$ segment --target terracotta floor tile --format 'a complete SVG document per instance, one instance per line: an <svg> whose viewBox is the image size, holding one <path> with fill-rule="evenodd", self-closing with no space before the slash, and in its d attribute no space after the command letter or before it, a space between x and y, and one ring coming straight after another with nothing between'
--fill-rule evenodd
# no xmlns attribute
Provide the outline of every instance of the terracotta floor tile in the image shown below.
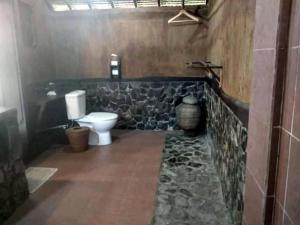
<svg viewBox="0 0 300 225"><path fill-rule="evenodd" d="M126 197L126 199L140 201L144 201L153 202L153 201L155 198L156 193L152 191L154 188L155 190L158 184L158 178L135 178L137 179L132 179L132 180L128 187L129 188Z"/></svg>
<svg viewBox="0 0 300 225"><path fill-rule="evenodd" d="M145 164L147 165L138 165L137 164L136 169L133 173L133 177L136 178L157 178L159 175L160 169L160 165L155 165L153 164L149 165Z"/></svg>
<svg viewBox="0 0 300 225"><path fill-rule="evenodd" d="M157 185L161 156L164 145L164 132L142 131L113 131L114 141L112 145L108 146L93 147L86 152L78 153L70 153L67 146L49 150L40 156L29 166L53 167L58 169L54 176L29 198L22 206L18 208L14 214L4 225L124 225L149 225L153 215Z"/></svg>

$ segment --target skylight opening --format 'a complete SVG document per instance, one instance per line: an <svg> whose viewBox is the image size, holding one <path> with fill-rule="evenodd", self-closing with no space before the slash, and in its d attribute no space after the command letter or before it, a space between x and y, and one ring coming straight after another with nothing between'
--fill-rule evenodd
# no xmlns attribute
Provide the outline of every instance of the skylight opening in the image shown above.
<svg viewBox="0 0 300 225"><path fill-rule="evenodd" d="M188 6L204 5L206 5L206 0L199 0L201 1L197 0L185 0L185 5Z"/></svg>
<svg viewBox="0 0 300 225"><path fill-rule="evenodd" d="M89 10L90 8L88 4L83 4L79 3L81 4L70 4L71 9L75 11L76 10Z"/></svg>
<svg viewBox="0 0 300 225"><path fill-rule="evenodd" d="M77 11L98 10L118 8L132 8L155 7L160 7L158 6L167 7L182 7L182 0L47 0L52 7L55 12L72 11ZM185 6L204 6L207 4L207 0L183 0Z"/></svg>
<svg viewBox="0 0 300 225"><path fill-rule="evenodd" d="M135 8L135 4L134 4L133 0L114 0L113 3L114 7L117 8Z"/></svg>
<svg viewBox="0 0 300 225"><path fill-rule="evenodd" d="M115 7L116 8L135 8L135 7L134 3L133 5L129 4L124 4L120 5L116 4Z"/></svg>
<svg viewBox="0 0 300 225"><path fill-rule="evenodd" d="M53 10L57 12L70 11L69 7L67 6L69 5L63 4L52 4L52 6Z"/></svg>
<svg viewBox="0 0 300 225"><path fill-rule="evenodd" d="M112 8L111 4L107 3L101 3L103 4L98 3L100 4L91 4L92 9L95 10L108 9L112 9Z"/></svg>
<svg viewBox="0 0 300 225"><path fill-rule="evenodd" d="M138 0L137 3L137 7L158 7L158 2L156 0L150 1L152 0Z"/></svg>
<svg viewBox="0 0 300 225"><path fill-rule="evenodd" d="M166 7L175 7L182 6L182 1L162 1L161 4L161 6Z"/></svg>

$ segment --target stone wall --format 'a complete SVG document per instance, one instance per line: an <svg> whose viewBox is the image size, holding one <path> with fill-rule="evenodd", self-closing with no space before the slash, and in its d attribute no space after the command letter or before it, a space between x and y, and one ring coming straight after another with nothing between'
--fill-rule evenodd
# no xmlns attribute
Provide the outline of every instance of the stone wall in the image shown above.
<svg viewBox="0 0 300 225"><path fill-rule="evenodd" d="M244 193L246 161L247 130L239 119L214 91L209 85L205 84L204 92L206 101L207 115L207 133L211 136L213 144L212 156L214 160L216 168L220 177L224 199L227 207L229 208L234 224L241 224L244 204Z"/></svg>
<svg viewBox="0 0 300 225"><path fill-rule="evenodd" d="M165 148L163 153L157 195L157 201L156 208L151 225L233 225L229 212L223 200L221 186L211 155L211 143L205 135L193 137L187 136L183 131L174 131L166 134Z"/></svg>
<svg viewBox="0 0 300 225"><path fill-rule="evenodd" d="M94 112L112 112L119 114L119 119L115 128L120 129L162 130L169 130L176 129L176 118L175 109L177 105L181 103L183 97L192 94L199 99L200 106L205 110L205 104L203 100L204 86L205 80L197 78L179 80L179 79L171 80L173 79L130 80L114 81L103 79L67 80L55 81L56 90L59 95L63 95L74 90L79 89L87 91L87 113ZM37 95L45 95L46 86L38 86ZM203 121L202 127L206 127Z"/></svg>
<svg viewBox="0 0 300 225"><path fill-rule="evenodd" d="M9 111L0 113L0 224L7 218L11 215L18 206L23 203L28 196L28 190L27 181L25 175L25 168L22 159L22 152L21 141L19 133L18 125L16 117L16 111ZM5 113L5 116L2 115Z"/></svg>

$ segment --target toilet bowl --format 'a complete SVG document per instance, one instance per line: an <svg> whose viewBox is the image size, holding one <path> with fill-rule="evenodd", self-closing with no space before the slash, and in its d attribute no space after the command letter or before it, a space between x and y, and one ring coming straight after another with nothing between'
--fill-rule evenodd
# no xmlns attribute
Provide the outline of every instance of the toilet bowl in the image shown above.
<svg viewBox="0 0 300 225"><path fill-rule="evenodd" d="M110 132L117 122L118 115L114 113L102 112L93 112L87 115L86 115L86 92L82 90L76 90L65 95L68 118L70 120L76 121L80 126L88 127L90 128L89 145L108 145L112 143L111 132Z"/></svg>
<svg viewBox="0 0 300 225"><path fill-rule="evenodd" d="M108 145L112 143L111 133L110 131L115 125L117 121L118 117L118 115L113 113L101 112L95 112L87 115L80 119L75 120L81 127L85 126L90 128L89 146L90 145Z"/></svg>

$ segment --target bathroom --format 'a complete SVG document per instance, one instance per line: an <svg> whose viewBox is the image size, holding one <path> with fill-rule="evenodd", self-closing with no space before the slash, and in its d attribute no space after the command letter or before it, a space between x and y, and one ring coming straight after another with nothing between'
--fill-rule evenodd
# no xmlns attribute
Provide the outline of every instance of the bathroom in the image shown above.
<svg viewBox="0 0 300 225"><path fill-rule="evenodd" d="M300 166L297 162L300 157L300 79L300 0L231 0L4 0L0 0L0 224L7 225L94 225L296 225L300 224L299 208L300 196Z"/></svg>

